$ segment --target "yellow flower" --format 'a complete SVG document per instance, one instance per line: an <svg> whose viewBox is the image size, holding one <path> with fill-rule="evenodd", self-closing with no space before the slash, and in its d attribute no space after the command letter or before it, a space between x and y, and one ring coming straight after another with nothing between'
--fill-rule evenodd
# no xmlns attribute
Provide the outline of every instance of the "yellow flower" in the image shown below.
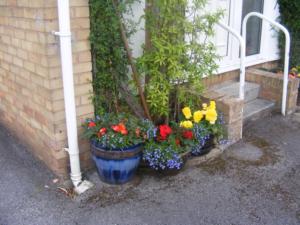
<svg viewBox="0 0 300 225"><path fill-rule="evenodd" d="M203 111L199 111L201 110L194 112L193 118L195 123L199 123L202 119L204 116Z"/></svg>
<svg viewBox="0 0 300 225"><path fill-rule="evenodd" d="M216 105L215 101L210 101L210 104L209 108L212 109L216 109Z"/></svg>
<svg viewBox="0 0 300 225"><path fill-rule="evenodd" d="M184 107L182 110L182 112L184 115L186 119L190 119L192 116L191 109L188 107Z"/></svg>
<svg viewBox="0 0 300 225"><path fill-rule="evenodd" d="M215 123L217 119L217 113L215 109L208 109L206 113L206 115L205 119L211 123L209 124L215 124Z"/></svg>
<svg viewBox="0 0 300 225"><path fill-rule="evenodd" d="M183 121L180 123L180 127L185 127L183 128L189 129L193 127L193 123L191 121L187 120L185 121Z"/></svg>
<svg viewBox="0 0 300 225"><path fill-rule="evenodd" d="M202 106L205 111L207 108L207 104L205 103L203 103Z"/></svg>

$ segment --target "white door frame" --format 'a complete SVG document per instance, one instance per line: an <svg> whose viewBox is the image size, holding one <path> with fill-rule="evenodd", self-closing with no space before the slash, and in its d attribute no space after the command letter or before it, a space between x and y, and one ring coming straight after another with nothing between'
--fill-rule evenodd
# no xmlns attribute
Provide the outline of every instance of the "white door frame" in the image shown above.
<svg viewBox="0 0 300 225"><path fill-rule="evenodd" d="M228 39L228 52L227 56L222 58L219 62L219 66L218 73L221 73L237 69L239 68L239 43L230 35ZM249 66L266 62L272 60L277 60L275 59L269 59L268 52L269 48L268 45L268 41L270 30L270 25L262 21L260 50L259 54L252 55L246 57L246 66ZM230 12L226 12L229 14L229 21L221 21L227 24L232 28L236 30L241 32L242 18L243 0L228 0L230 3ZM269 10L274 8L274 1L264 0L263 13L268 16L271 14Z"/></svg>

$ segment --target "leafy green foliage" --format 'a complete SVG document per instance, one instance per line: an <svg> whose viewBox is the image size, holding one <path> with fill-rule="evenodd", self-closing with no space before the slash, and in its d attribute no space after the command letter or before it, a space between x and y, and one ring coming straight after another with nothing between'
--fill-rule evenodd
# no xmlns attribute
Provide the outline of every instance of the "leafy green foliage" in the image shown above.
<svg viewBox="0 0 300 225"><path fill-rule="evenodd" d="M148 0L151 9L146 11L145 15L146 21L146 28L150 38L150 47L146 46L143 56L138 59L138 67L142 77L145 77L145 91L152 118L157 121L167 121L176 119L183 104L194 105L198 103L198 97L191 94L191 89L198 94L202 91L201 78L213 73L217 67L215 61L217 57L214 45L210 40L214 33L213 27L223 13L203 13L207 0ZM131 21L126 21L118 16L131 13L131 5L139 0L118 1L116 9L113 1L101 0L90 0L91 24L91 34L90 38L92 46L93 64L93 81L95 112L97 116L107 112L120 112L120 106L124 99L124 95L120 94L120 85L126 83L128 87L132 87L128 69L128 59L120 31L120 18L125 25L128 39L135 30L135 24ZM131 88L133 95L135 90Z"/></svg>
<svg viewBox="0 0 300 225"><path fill-rule="evenodd" d="M278 0L280 15L280 19L282 24L286 26L290 32L291 36L291 49L290 66L293 67L300 65L300 1L298 0ZM283 34L282 33L279 37L279 44L281 55L282 62L284 59L285 42L285 38Z"/></svg>
<svg viewBox="0 0 300 225"><path fill-rule="evenodd" d="M149 33L151 46L146 46L144 55L138 59L138 63L140 71L147 76L146 90L148 103L153 117L157 116L169 118L170 114L174 112L178 114L178 110L182 104L195 104L195 99L191 96L190 91L192 89L199 93L202 89L201 78L213 73L217 67L215 60L218 58L216 54L214 44L208 39L214 35L213 27L222 14L221 12L211 13L204 13L204 8L207 2L206 0L195 0L191 1L185 0L152 0L148 3L153 6L146 11L147 28Z"/></svg>
<svg viewBox="0 0 300 225"><path fill-rule="evenodd" d="M149 139L153 139L156 133L156 130L152 122L146 119L139 119L129 114L120 113L116 114L108 113L101 116L97 116L96 119L89 119L83 124L84 132L84 137L96 142L100 146L108 150L121 150L139 144L143 143Z"/></svg>
<svg viewBox="0 0 300 225"><path fill-rule="evenodd" d="M95 113L99 115L105 112L116 112L120 106L120 102L122 102L122 97L119 93L120 82L128 82L128 60L120 32L119 19L117 15L112 1L102 0L90 0L90 7L91 29L90 39L92 48L93 64L93 82ZM130 7L134 0L126 0L119 4L117 10L122 13L129 13L131 8ZM128 36L135 31L131 28L128 32Z"/></svg>

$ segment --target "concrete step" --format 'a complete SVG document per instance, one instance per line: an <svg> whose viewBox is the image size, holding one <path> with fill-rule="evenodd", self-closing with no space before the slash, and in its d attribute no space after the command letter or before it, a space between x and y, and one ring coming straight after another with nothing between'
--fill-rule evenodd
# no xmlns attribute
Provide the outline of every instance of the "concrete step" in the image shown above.
<svg viewBox="0 0 300 225"><path fill-rule="evenodd" d="M223 94L227 96L238 98L239 94L239 82L233 82L229 83L223 84L211 88L221 94ZM245 101L246 103L252 101L258 97L260 89L260 85L255 83L246 82L245 85Z"/></svg>
<svg viewBox="0 0 300 225"><path fill-rule="evenodd" d="M273 109L275 105L275 103L274 102L263 99L256 99L246 103L244 107L243 116L244 121L253 120L263 117L270 113Z"/></svg>

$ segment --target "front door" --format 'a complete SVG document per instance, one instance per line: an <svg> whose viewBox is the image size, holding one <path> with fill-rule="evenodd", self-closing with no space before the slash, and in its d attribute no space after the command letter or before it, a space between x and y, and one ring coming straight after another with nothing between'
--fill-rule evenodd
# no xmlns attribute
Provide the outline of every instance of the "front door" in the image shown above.
<svg viewBox="0 0 300 225"><path fill-rule="evenodd" d="M216 9L221 8L224 10L225 15L222 22L228 25L236 31L241 33L242 27L242 22L245 16L250 12L258 12L263 13L264 9L268 6L272 7L276 0L265 1L263 0L214 0L210 2L214 3ZM240 59L239 50L239 43L236 38L229 34L221 28L217 26L216 39L215 43L216 43L219 55L222 57L219 63L220 67L218 72L220 73L228 71L239 68ZM262 31L266 29L264 28L261 20L255 17L251 17L248 21L247 25L246 48L246 53L247 57L246 62L250 64L254 64L258 61L264 60L263 59L264 46L261 44L264 40L266 34ZM274 7L269 9L267 13L271 13ZM266 7L265 4L269 4Z"/></svg>

